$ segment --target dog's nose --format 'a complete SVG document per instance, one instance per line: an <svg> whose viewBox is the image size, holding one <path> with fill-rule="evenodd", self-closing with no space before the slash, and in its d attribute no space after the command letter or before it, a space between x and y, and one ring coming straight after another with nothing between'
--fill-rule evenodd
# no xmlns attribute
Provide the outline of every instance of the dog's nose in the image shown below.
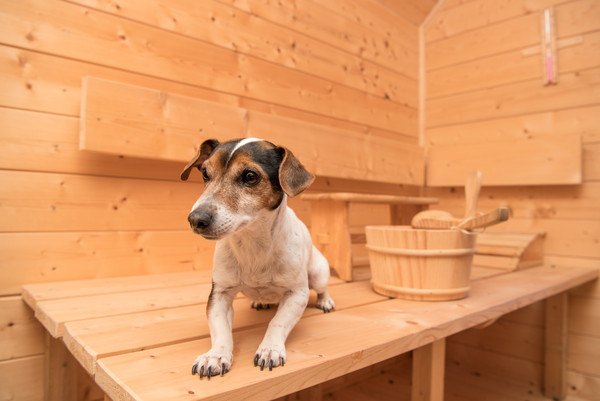
<svg viewBox="0 0 600 401"><path fill-rule="evenodd" d="M188 216L188 220L192 228L200 230L206 229L210 224L213 218L213 214L205 210L193 210Z"/></svg>

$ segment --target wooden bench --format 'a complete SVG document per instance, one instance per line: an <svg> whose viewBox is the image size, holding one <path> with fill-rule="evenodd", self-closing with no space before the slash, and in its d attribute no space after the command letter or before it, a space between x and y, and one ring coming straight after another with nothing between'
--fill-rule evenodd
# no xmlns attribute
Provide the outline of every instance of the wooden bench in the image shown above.
<svg viewBox="0 0 600 401"><path fill-rule="evenodd" d="M287 341L288 364L272 371L261 371L253 366L251 359L275 310L256 311L250 308L249 300L240 296L234 302L234 363L232 371L223 377L201 380L190 374L191 363L197 355L209 349L210 341L204 308L210 289L210 277L208 272L185 273L26 285L22 296L48 331L47 370L47 400L73 400L64 358L66 348L112 400L268 400L306 389L310 399L318 400L320 393L318 384L413 350L413 400L442 400L443 394L445 337L484 324L507 313L547 298L552 300L548 309L546 391L563 392L566 331L566 291L598 277L597 268L556 268L544 266L510 273L495 269L473 268L471 296L461 300L449 302L419 302L385 298L373 292L366 281L347 283L332 277L331 292L337 303L337 311L326 315L310 305Z"/></svg>
<svg viewBox="0 0 600 401"><path fill-rule="evenodd" d="M311 233L313 241L330 263L331 267L335 269L340 278L346 281L353 281L353 266L364 264L364 260L358 261L352 254L351 249L353 244L366 242L364 232L354 233L350 231L349 217L351 203L385 204L390 206L390 224L403 225L409 224L414 215L430 205L438 202L437 198L429 197L403 196L338 192L330 193L307 193L301 195L301 199L311 201Z"/></svg>

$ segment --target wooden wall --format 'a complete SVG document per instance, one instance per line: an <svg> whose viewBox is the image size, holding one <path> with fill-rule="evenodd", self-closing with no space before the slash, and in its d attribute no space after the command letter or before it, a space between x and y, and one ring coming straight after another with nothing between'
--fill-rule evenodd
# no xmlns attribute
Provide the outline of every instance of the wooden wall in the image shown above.
<svg viewBox="0 0 600 401"><path fill-rule="evenodd" d="M426 78L425 138L429 150L450 143L465 146L493 141L497 138L520 140L530 137L545 138L581 133L583 145L583 185L490 187L483 189L480 206L483 210L502 205L511 206L514 218L494 230L531 232L544 231L548 233L545 245L547 260L551 264L572 266L581 265L600 267L600 0L500 0L446 0L430 18L424 29ZM519 397L527 397L541 382L543 347L543 308L538 305L504 319L487 329L457 335L448 347L450 361L480 372L482 384L500 367L509 384L501 384L509 389L512 385ZM570 298L569 399L593 400L600 394L600 324L600 284L573 291ZM553 7L558 40L558 85L543 87L541 55L536 51L541 41L541 12L544 7ZM428 191L441 199L441 207L460 215L463 211L462 187ZM510 146L496 151L511 152ZM508 171L517 166L506 166Z"/></svg>
<svg viewBox="0 0 600 401"><path fill-rule="evenodd" d="M72 0L1 0L0 5L0 329L0 399L37 400L42 398L43 331L18 296L23 283L210 268L212 244L188 232L186 214L202 188L196 176L191 184L178 182L182 164L79 151L79 122L82 77L95 77L273 114L368 135L375 139L393 137L408 144L417 144L418 26L433 2L405 2L400 8L407 18L396 18L385 5L374 0L345 0L340 7L337 2L305 0L275 2L267 0ZM386 193L414 193L414 189L391 185L319 178L313 187L318 190L370 191ZM354 225L365 224L364 216L385 223L386 208L358 206L352 218ZM308 223L310 212L306 204L293 202L299 214Z"/></svg>

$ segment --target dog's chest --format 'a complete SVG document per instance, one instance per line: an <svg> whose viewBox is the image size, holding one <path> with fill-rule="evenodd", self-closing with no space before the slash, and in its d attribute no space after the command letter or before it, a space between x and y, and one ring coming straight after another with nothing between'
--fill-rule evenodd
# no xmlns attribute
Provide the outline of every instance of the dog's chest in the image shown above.
<svg viewBox="0 0 600 401"><path fill-rule="evenodd" d="M293 278L277 267L270 266L270 268L251 270L245 270L240 273L240 288L243 293L254 300L269 303L278 303L282 296L292 288L296 282Z"/></svg>

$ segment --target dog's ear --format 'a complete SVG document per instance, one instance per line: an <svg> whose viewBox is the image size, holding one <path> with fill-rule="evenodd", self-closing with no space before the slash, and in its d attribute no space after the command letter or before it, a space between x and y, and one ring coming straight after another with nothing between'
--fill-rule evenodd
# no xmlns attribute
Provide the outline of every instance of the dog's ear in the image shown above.
<svg viewBox="0 0 600 401"><path fill-rule="evenodd" d="M218 140L214 139L208 139L202 143L196 155L185 167L180 176L182 181L186 181L190 174L192 169L195 167L199 169L204 161L208 159L216 147L220 144Z"/></svg>
<svg viewBox="0 0 600 401"><path fill-rule="evenodd" d="M284 192L291 197L295 196L302 192L310 186L316 177L305 169L305 168L293 154L292 152L285 148L279 146L278 150L282 155L282 161L280 165L278 174L280 185Z"/></svg>

